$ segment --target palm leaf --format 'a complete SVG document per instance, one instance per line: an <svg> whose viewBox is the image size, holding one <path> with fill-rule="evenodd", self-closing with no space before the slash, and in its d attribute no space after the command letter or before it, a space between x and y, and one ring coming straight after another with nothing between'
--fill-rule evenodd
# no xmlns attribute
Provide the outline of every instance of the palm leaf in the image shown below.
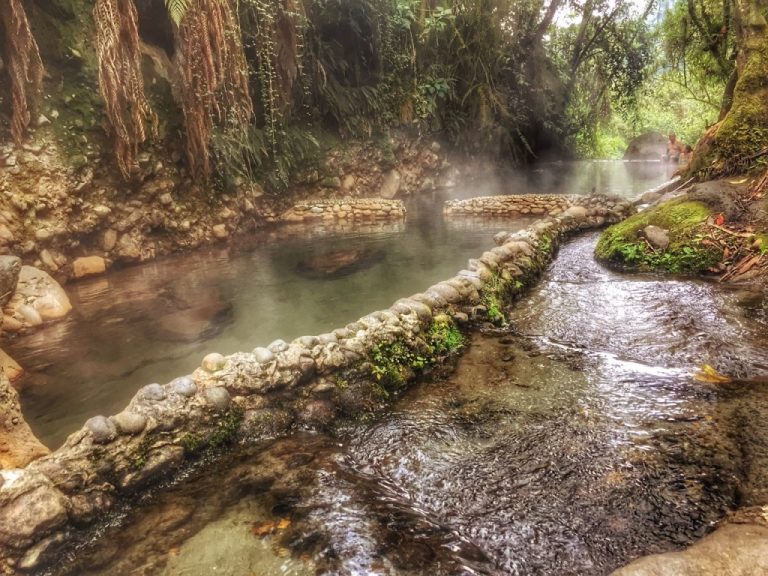
<svg viewBox="0 0 768 576"><path fill-rule="evenodd" d="M166 7L172 20L178 25L186 12L190 5L190 0L165 0Z"/></svg>

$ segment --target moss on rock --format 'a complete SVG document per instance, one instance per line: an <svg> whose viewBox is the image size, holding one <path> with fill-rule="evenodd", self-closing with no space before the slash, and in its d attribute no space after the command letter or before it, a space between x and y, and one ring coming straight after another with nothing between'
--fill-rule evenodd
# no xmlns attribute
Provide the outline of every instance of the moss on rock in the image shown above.
<svg viewBox="0 0 768 576"><path fill-rule="evenodd" d="M645 271L664 271L674 273L697 273L706 271L720 260L722 255L719 251L702 242L703 236L703 227L709 216L713 214L713 209L705 203L684 198L668 202L634 215L623 221L610 227L602 234L595 251L595 255L598 260L627 269ZM643 230L651 224L669 231L670 245L665 250L655 249L644 239Z"/></svg>

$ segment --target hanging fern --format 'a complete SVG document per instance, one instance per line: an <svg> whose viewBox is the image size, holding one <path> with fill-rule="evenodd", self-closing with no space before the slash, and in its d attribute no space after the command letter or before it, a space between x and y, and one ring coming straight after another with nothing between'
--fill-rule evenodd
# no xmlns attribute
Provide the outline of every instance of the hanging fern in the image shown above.
<svg viewBox="0 0 768 576"><path fill-rule="evenodd" d="M190 0L165 0L166 7L171 18L177 25L181 22L181 20L188 9L190 4Z"/></svg>

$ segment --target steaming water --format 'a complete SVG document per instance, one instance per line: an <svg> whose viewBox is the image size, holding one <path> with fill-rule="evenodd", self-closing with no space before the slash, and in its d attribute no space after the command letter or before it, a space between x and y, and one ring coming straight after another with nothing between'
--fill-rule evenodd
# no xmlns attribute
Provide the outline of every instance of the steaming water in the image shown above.
<svg viewBox="0 0 768 576"><path fill-rule="evenodd" d="M289 341L304 334L319 334L344 325L372 311L388 307L398 298L422 291L431 284L454 275L470 259L491 246L494 232L525 227L530 221L502 222L443 222L441 212L443 199L499 193L589 193L593 191L631 196L656 185L669 177L669 167L658 163L588 162L551 164L504 178L480 175L474 182L445 193L425 194L409 204L408 222L399 224L336 229L295 227L253 237L250 249L235 251L216 249L161 260L66 286L75 310L68 319L3 345L29 373L21 384L23 410L37 436L53 449L93 415L118 413L141 386L153 382L165 382L195 369L206 352L232 353L267 344L278 337ZM319 273L299 264L307 260L330 261L335 257L359 260L335 273Z"/></svg>

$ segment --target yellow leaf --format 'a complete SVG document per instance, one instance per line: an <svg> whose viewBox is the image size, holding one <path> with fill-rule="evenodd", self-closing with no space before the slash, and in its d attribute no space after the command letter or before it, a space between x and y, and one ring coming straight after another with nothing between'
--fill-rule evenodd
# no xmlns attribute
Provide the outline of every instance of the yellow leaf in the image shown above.
<svg viewBox="0 0 768 576"><path fill-rule="evenodd" d="M703 364L698 372L693 375L694 379L701 382L714 383L728 383L732 381L732 378L721 374L714 369L711 365Z"/></svg>
<svg viewBox="0 0 768 576"><path fill-rule="evenodd" d="M291 522L292 521L288 518L283 518L278 522L277 527L278 530L283 530L290 526Z"/></svg>
<svg viewBox="0 0 768 576"><path fill-rule="evenodd" d="M732 184L742 184L746 182L747 180L747 178L741 178L743 179L735 180L729 180L729 183Z"/></svg>

